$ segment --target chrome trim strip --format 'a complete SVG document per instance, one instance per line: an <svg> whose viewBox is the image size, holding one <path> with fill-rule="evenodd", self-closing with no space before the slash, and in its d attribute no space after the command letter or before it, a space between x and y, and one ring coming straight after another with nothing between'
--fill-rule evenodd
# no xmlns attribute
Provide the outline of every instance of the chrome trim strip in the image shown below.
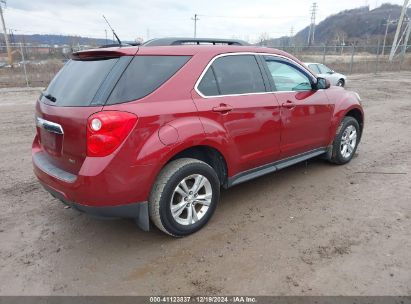
<svg viewBox="0 0 411 304"><path fill-rule="evenodd" d="M63 135L64 133L63 129L61 125L38 117L36 117L36 124L37 126L46 130L50 132L58 134Z"/></svg>
<svg viewBox="0 0 411 304"><path fill-rule="evenodd" d="M235 53L228 53L220 54L212 58L203 71L198 79L195 84L194 89L201 97L206 99L211 98L216 98L234 96L239 96L258 95L278 93L288 93L292 92L294 93L298 91L280 91L260 92L254 93L232 94L223 95L209 96L205 96L199 91L198 86L201 81L211 65L213 64L215 60L219 58L228 56L247 55L270 56L277 57L283 59L289 60L290 61L301 68L309 74L315 79L316 79L315 75L304 66L295 61L288 57L276 54L269 53L247 52L239 52Z"/></svg>

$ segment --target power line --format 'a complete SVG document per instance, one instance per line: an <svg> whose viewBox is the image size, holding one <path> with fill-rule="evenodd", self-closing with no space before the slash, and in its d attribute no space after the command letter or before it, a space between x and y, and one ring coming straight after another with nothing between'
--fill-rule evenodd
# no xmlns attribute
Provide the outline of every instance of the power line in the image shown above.
<svg viewBox="0 0 411 304"><path fill-rule="evenodd" d="M198 15L198 16L210 18L223 18L242 19L267 19L271 20L278 19L300 18L305 18L305 16L277 16L273 17L265 16L239 16L221 15L206 15L200 14L202 15Z"/></svg>

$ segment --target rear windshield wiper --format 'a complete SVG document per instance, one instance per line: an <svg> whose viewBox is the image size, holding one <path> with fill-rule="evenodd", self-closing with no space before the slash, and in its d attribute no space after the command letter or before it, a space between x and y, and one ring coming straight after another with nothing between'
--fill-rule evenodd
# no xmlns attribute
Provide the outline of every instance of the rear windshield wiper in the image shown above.
<svg viewBox="0 0 411 304"><path fill-rule="evenodd" d="M44 96L44 97L52 102L56 102L57 101L56 97L55 97L52 95L44 91L43 93L42 91L42 96Z"/></svg>

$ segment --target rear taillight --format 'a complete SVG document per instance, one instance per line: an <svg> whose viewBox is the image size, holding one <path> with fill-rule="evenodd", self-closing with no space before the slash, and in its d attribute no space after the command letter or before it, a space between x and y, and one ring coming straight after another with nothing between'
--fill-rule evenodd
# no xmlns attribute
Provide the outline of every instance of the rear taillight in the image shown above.
<svg viewBox="0 0 411 304"><path fill-rule="evenodd" d="M87 129L87 156L99 157L106 156L115 151L126 138L137 122L137 116L131 113L116 111L104 111L93 114L88 118Z"/></svg>

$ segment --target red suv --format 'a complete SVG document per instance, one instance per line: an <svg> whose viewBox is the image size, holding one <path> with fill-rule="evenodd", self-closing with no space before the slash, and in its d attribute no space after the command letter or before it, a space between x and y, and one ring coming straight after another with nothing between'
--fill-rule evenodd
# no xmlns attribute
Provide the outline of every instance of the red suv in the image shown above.
<svg viewBox="0 0 411 304"><path fill-rule="evenodd" d="M320 155L337 164L345 164L352 159L362 134L364 118L359 95L339 87L331 87L325 79L319 78L294 57L284 52L268 48L249 46L237 41L159 39L140 46L102 48L78 52L64 66L41 95L36 105L36 117L37 131L32 148L34 172L46 190L72 208L97 216L106 217L133 218L142 229L148 230L150 219L159 229L173 236L184 236L199 230L207 223L217 206L221 187L227 188Z"/></svg>

